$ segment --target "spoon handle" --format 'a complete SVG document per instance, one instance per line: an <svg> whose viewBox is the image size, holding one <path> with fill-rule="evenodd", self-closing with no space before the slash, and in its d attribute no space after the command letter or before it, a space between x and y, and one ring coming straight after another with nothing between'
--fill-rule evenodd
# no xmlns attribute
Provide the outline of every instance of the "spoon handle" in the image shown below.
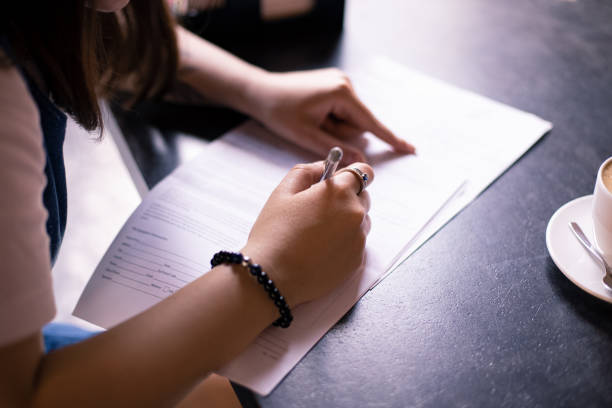
<svg viewBox="0 0 612 408"><path fill-rule="evenodd" d="M604 274L603 283L608 289L612 290L612 274L610 268L605 260L597 248L593 246L589 240L584 233L580 226L575 222L570 222L569 225L570 228L584 248L590 252L592 256L596 258L604 268Z"/></svg>
<svg viewBox="0 0 612 408"><path fill-rule="evenodd" d="M593 246L589 240L584 233L580 226L575 222L570 222L569 224L570 228L575 235L584 247L603 265L605 265L605 261L599 253Z"/></svg>

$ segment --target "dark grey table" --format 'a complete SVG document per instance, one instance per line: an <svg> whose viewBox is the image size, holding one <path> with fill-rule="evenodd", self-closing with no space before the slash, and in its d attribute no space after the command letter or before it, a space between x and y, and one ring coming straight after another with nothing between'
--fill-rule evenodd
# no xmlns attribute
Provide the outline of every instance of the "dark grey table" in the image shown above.
<svg viewBox="0 0 612 408"><path fill-rule="evenodd" d="M285 37L268 31L241 39L216 39L244 58L271 69L299 69L332 65L347 67L380 53L435 77L553 121L555 127L520 160L374 290L368 293L311 351L266 399L241 393L244 405L259 404L264 407L545 406L612 406L612 307L582 292L560 273L547 253L544 234L548 220L557 208L571 199L591 193L598 165L612 153L612 3L598 0L426 1L409 0L349 1L346 8L344 32L338 36L318 34L315 29L297 29ZM144 105L134 112L116 116L147 183L153 185L185 159L181 147L184 142L215 137L245 118L235 113L216 108L187 108L170 105Z"/></svg>

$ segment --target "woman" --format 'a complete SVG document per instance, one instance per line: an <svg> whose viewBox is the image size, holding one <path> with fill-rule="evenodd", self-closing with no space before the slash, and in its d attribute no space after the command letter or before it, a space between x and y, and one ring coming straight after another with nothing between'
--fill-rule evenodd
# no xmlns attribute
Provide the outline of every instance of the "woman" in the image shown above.
<svg viewBox="0 0 612 408"><path fill-rule="evenodd" d="M255 118L281 136L322 156L335 144L344 147L348 162L364 161L363 153L344 142L368 130L403 153L414 149L382 126L356 97L346 77L336 69L280 74L266 72L242 61L173 24L162 2L140 0L126 6L126 0L38 2L34 12L26 2L9 2L0 18L1 59L0 78L0 211L2 278L0 297L0 406L174 406L186 398L209 373L234 357L279 317L279 309L240 263L223 262L181 290L141 314L101 334L45 354L41 330L53 317L55 310L51 284L51 266L58 251L65 226L65 178L61 153L67 113L89 131L101 126L98 98L118 89L129 88L138 100L162 95L176 79L191 85L208 100L229 106ZM242 251L262 267L291 307L329 293L361 265L369 224L367 191L357 195L360 183L352 173L344 172L323 183L316 183L323 170L320 162L295 166L277 187L261 212ZM373 178L373 171L365 162L354 165ZM326 235L325 244L317 238Z"/></svg>

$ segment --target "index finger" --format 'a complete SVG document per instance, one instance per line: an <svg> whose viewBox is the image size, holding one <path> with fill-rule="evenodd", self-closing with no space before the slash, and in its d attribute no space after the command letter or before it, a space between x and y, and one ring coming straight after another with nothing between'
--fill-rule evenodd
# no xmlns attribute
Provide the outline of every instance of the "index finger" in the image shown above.
<svg viewBox="0 0 612 408"><path fill-rule="evenodd" d="M290 170L277 187L276 190L284 193L293 194L299 193L301 191L305 190L317 182L318 182L323 172L324 166L324 161L319 161L313 163L297 164Z"/></svg>
<svg viewBox="0 0 612 408"><path fill-rule="evenodd" d="M414 153L416 149L413 145L398 137L389 129L377 119L374 115L352 91L342 102L334 113L337 116L365 130L370 132L393 147L397 151L405 153Z"/></svg>

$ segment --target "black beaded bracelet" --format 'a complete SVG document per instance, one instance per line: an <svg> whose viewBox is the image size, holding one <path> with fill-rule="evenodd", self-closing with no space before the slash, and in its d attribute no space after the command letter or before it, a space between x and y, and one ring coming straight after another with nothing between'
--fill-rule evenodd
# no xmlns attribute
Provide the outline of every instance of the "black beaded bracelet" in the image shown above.
<svg viewBox="0 0 612 408"><path fill-rule="evenodd" d="M263 270L260 265L253 263L249 256L245 256L241 253L237 252L219 251L213 257L211 261L212 267L222 264L239 264L248 269L251 275L257 278L258 283L260 283L268 294L271 299L279 310L280 316L272 325L284 328L289 327L293 319L290 309L280 292L273 282Z"/></svg>

